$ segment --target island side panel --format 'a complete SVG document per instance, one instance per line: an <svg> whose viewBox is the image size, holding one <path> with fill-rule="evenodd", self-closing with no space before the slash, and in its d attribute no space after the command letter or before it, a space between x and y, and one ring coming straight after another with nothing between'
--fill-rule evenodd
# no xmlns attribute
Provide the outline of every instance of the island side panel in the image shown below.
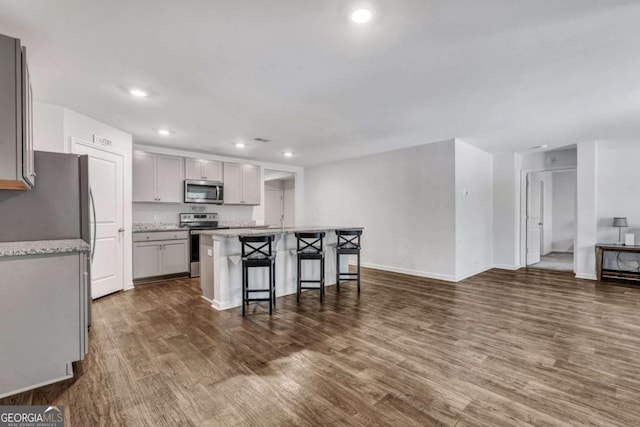
<svg viewBox="0 0 640 427"><path fill-rule="evenodd" d="M213 304L214 296L214 268L213 245L213 240L211 236L201 234L200 239L200 286L202 293L202 297L209 302Z"/></svg>

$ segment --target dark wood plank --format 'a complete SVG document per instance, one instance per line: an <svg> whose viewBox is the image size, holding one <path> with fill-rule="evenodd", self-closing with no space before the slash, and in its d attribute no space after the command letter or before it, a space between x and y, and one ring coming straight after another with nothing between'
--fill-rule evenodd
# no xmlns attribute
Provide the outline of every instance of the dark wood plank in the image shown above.
<svg viewBox="0 0 640 427"><path fill-rule="evenodd" d="M89 356L76 366L76 378L0 400L0 404L63 404L70 425L347 425L552 426L585 425L617 426L640 425L640 287L576 280L570 274L537 270L505 271L493 270L455 284L363 268L363 292L358 296L354 284L345 283L340 293L328 286L325 302L321 304L314 293L304 293L298 305L294 295L279 298L276 313L269 318L264 306L252 308L244 319L238 309L216 312L200 297L198 282L186 279L161 282L103 298L94 303Z"/></svg>

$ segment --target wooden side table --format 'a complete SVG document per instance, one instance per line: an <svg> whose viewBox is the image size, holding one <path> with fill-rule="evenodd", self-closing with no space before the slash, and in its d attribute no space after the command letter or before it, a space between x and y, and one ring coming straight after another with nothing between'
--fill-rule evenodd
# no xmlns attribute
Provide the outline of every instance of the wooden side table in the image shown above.
<svg viewBox="0 0 640 427"><path fill-rule="evenodd" d="M595 246L596 250L597 276L598 280L623 280L636 282L640 282L640 272L622 270L606 269L604 267L604 252L627 253L635 253L640 255L640 246L638 245L631 246L616 244L598 244Z"/></svg>

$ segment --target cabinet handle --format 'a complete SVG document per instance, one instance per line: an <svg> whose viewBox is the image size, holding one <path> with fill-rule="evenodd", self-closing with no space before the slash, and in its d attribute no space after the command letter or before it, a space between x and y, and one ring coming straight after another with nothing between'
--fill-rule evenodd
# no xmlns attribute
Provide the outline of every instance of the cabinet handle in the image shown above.
<svg viewBox="0 0 640 427"><path fill-rule="evenodd" d="M123 228L119 228L118 231L120 233L122 233L126 230Z"/></svg>
<svg viewBox="0 0 640 427"><path fill-rule="evenodd" d="M30 176L35 177L38 175L34 172L30 174Z"/></svg>

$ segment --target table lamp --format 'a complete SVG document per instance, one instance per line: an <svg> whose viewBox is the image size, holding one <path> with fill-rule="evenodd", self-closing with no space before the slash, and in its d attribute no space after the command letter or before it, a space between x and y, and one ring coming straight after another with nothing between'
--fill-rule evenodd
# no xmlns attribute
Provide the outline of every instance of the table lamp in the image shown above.
<svg viewBox="0 0 640 427"><path fill-rule="evenodd" d="M619 229L619 243L622 244L621 233L621 229L624 228L628 227L628 222L626 217L614 217L613 222L613 227L618 227Z"/></svg>

